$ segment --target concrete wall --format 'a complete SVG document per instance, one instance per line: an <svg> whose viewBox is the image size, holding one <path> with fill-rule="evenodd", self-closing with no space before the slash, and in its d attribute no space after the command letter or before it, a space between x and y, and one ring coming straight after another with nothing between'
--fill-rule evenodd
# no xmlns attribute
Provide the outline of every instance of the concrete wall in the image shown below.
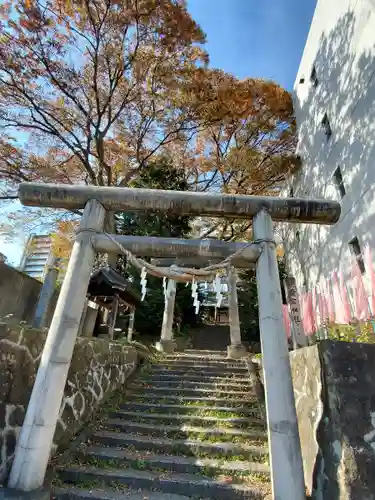
<svg viewBox="0 0 375 500"><path fill-rule="evenodd" d="M290 225L282 229L287 246L287 259L299 285L305 282L310 287L333 270L341 267L347 276L351 255L348 242L356 236L363 247L367 242L375 251L375 32L375 0L318 0L315 13L294 88L294 99L299 141L298 152L301 156L303 166L287 188L293 187L295 196L312 197L323 197L338 200L340 197L332 176L338 165L341 169L346 193L342 200L342 216L334 227L307 225ZM321 121L326 112L332 129L332 137L327 141ZM319 82L316 88L309 79L314 64ZM296 231L299 231L300 243L296 239Z"/></svg>
<svg viewBox="0 0 375 500"><path fill-rule="evenodd" d="M375 500L375 492L375 345L357 343L337 342L326 340L317 345L294 351L290 354L297 412L304 464L305 482L313 500Z"/></svg>
<svg viewBox="0 0 375 500"><path fill-rule="evenodd" d="M135 349L119 343L96 339L78 338L73 355L54 439L55 446L68 443L73 434L77 433L104 399L122 386L137 364L138 356ZM46 336L45 332L30 328L11 326L5 323L0 323L0 483L6 478L14 452L17 438L21 427L35 378Z"/></svg>
<svg viewBox="0 0 375 500"><path fill-rule="evenodd" d="M41 282L5 264L0 262L0 318L12 313L17 319L32 323L34 316L42 284ZM58 297L58 292L56 291L53 298L47 320L47 325L49 325L53 314Z"/></svg>

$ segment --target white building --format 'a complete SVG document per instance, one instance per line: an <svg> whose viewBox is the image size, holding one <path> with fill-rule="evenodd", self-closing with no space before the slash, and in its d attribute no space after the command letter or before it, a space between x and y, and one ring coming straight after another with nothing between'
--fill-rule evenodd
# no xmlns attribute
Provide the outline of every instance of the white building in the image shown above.
<svg viewBox="0 0 375 500"><path fill-rule="evenodd" d="M291 225L283 228L287 257L291 272L295 275L298 285L314 286L322 276L327 277L331 271L341 269L348 278L352 256L356 255L363 273L362 251L367 243L375 252L375 0L318 0L316 9L298 73L294 89L295 110L298 130L298 153L301 157L302 167L288 186L289 195L340 200L342 208L340 220L335 226Z"/></svg>
<svg viewBox="0 0 375 500"><path fill-rule="evenodd" d="M52 242L50 235L31 235L26 243L20 266L20 270L32 277L42 281L48 265L51 265L53 261Z"/></svg>

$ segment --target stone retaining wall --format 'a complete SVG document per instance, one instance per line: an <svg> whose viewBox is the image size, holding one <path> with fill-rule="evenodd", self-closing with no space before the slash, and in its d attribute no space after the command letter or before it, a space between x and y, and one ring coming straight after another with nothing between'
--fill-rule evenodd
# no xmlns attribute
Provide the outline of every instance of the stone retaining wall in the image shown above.
<svg viewBox="0 0 375 500"><path fill-rule="evenodd" d="M135 349L117 342L110 343L106 340L78 338L76 343L54 439L55 447L69 442L72 437L90 417L103 400L114 391L120 388L137 365L138 357ZM46 333L35 329L0 323L0 483L6 478L13 455L18 435L22 424L46 337Z"/></svg>
<svg viewBox="0 0 375 500"><path fill-rule="evenodd" d="M290 356L303 457L306 485L314 500L375 500L375 345L358 343L338 342L326 340L316 345L292 352Z"/></svg>
<svg viewBox="0 0 375 500"><path fill-rule="evenodd" d="M0 262L0 318L4 317L10 314L19 320L32 324L38 302L40 291L42 287L41 282L12 267ZM50 324L58 297L59 293L56 289L53 295L49 309L47 313L46 325Z"/></svg>

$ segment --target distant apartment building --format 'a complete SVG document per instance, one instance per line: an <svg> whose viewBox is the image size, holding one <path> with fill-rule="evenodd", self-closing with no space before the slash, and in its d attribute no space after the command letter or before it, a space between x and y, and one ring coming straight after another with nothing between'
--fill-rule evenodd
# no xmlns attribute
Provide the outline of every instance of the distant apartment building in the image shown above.
<svg viewBox="0 0 375 500"><path fill-rule="evenodd" d="M375 0L318 0L315 12L294 87L294 100L298 134L298 151L303 165L291 180L284 194L290 196L339 200L342 208L340 220L333 226L298 224L283 225L282 229L289 268L296 278L299 286L311 287L335 270L341 270L346 278L350 277L351 262L356 258L362 273L366 276L363 252L365 245L369 245L375 255Z"/></svg>
<svg viewBox="0 0 375 500"><path fill-rule="evenodd" d="M21 261L20 270L32 277L36 279L43 280L47 267L53 263L52 240L50 235L31 235L27 240Z"/></svg>

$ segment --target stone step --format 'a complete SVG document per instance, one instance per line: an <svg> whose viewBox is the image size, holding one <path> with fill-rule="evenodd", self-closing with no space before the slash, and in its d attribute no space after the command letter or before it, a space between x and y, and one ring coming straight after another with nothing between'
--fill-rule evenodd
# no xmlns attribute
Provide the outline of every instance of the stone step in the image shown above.
<svg viewBox="0 0 375 500"><path fill-rule="evenodd" d="M190 366L186 367L176 366L177 367L158 365L152 365L149 372L151 376L163 374L186 376L188 378L192 375L209 378L207 377L217 376L224 377L236 375L240 375L242 379L249 376L249 372L247 369L206 367L198 367Z"/></svg>
<svg viewBox="0 0 375 500"><path fill-rule="evenodd" d="M208 397L181 396L170 394L172 395L163 395L163 396L159 393L151 391L144 391L140 393L134 394L136 402L142 400L146 399L151 402L154 401L159 401L161 405L167 402L184 402L187 404L214 404L223 405L230 404L235 405L240 403L247 404L258 404L258 401L250 394L246 397L237 398L219 397Z"/></svg>
<svg viewBox="0 0 375 500"><path fill-rule="evenodd" d="M243 359L222 358L212 359L205 357L200 357L196 358L192 357L166 358L164 356L159 358L153 364L173 365L180 364L192 366L196 365L200 365L216 367L223 367L230 366L235 368L238 367L240 368L245 367L245 360Z"/></svg>
<svg viewBox="0 0 375 500"><path fill-rule="evenodd" d="M228 397L229 400L232 397L238 398L242 397L245 399L251 394L250 391L236 390L226 390L224 386L222 388L213 386L209 388L195 387L188 388L170 387L161 387L158 385L149 386L150 385L145 383L144 385L140 384L132 384L127 386L127 390L136 391L142 391L142 393L158 396L170 395L183 396L202 396L220 394L220 397Z"/></svg>
<svg viewBox="0 0 375 500"><path fill-rule="evenodd" d="M217 356L219 355L206 356L195 354L171 354L164 356L161 359L162 362L172 362L177 363L181 362L186 363L200 363L217 364L230 363L234 365L240 364L244 363L242 359L237 359L229 358L226 356Z"/></svg>
<svg viewBox="0 0 375 500"><path fill-rule="evenodd" d="M248 381L242 384L227 382L208 382L185 380L182 378L179 380L171 380L139 379L138 382L144 387L157 387L161 389L173 390L184 389L196 389L198 390L205 389L213 391L227 390L235 392L238 391L245 391L249 392L253 390L253 385Z"/></svg>
<svg viewBox="0 0 375 500"><path fill-rule="evenodd" d="M159 366L188 367L196 367L215 369L226 369L230 368L232 369L247 370L247 368L243 361L225 360L210 360L206 358L203 358L199 360L185 358L183 359L165 359L163 358L153 365Z"/></svg>
<svg viewBox="0 0 375 500"><path fill-rule="evenodd" d="M191 383L224 384L228 383L238 385L245 385L247 384L252 385L252 381L250 377L242 377L230 376L224 377L220 375L213 375L213 376L205 374L201 375L197 375L193 373L173 374L172 375L170 371L165 373L157 374L147 377L147 381L151 383L159 382L172 383L178 384L182 382ZM139 380L143 380L141 377Z"/></svg>
<svg viewBox="0 0 375 500"><path fill-rule="evenodd" d="M158 472L145 471L129 469L104 469L86 466L88 467L71 467L59 470L59 476L65 481L75 483L84 483L91 480L98 481L108 485L118 484L122 484L135 489L139 488L146 489L156 489L166 493L170 493L188 496L208 496L224 500L231 499L236 500L240 499L253 500L263 500L264 496L261 488L236 484L229 484L224 480L221 481L210 478L178 473L162 474Z"/></svg>
<svg viewBox="0 0 375 500"><path fill-rule="evenodd" d="M181 354L192 355L199 355L208 356L215 355L227 357L227 351L223 350L208 350L190 349L186 349L183 351L175 353L177 354L177 355L181 353Z"/></svg>
<svg viewBox="0 0 375 500"><path fill-rule="evenodd" d="M187 350L183 350L175 351L172 353L165 353L166 356L198 356L209 357L213 356L226 357L227 355L227 350L195 350L189 349Z"/></svg>
<svg viewBox="0 0 375 500"><path fill-rule="evenodd" d="M119 491L115 489L104 488L102 489L89 489L69 487L67 488L58 488L53 490L53 497L59 500L191 500L191 497L183 495L164 493L154 491L140 490L129 490L124 484L124 489L125 493ZM211 500L206 498L204 498L201 500Z"/></svg>
<svg viewBox="0 0 375 500"><path fill-rule="evenodd" d="M170 361L183 361L200 363L201 362L212 361L217 362L215 361L226 362L237 362L237 360L234 360L225 356L214 355L210 356L196 355L184 355L167 355L163 356L163 360Z"/></svg>
<svg viewBox="0 0 375 500"><path fill-rule="evenodd" d="M147 450L159 453L171 453L176 452L191 456L198 452L209 454L211 458L218 455L223 456L240 456L247 460L254 460L254 457L266 457L268 453L267 447L263 446L257 446L224 442L214 442L184 439L174 439L140 436L129 433L125 433L106 431L98 431L92 434L92 442L99 443L106 446L113 446L117 447L130 446L134 447L139 450Z"/></svg>
<svg viewBox="0 0 375 500"><path fill-rule="evenodd" d="M116 463L116 468L124 465L144 470L161 469L165 469L177 472L192 474L207 473L207 469L213 472L240 473L253 473L270 474L270 468L267 464L244 461L228 461L191 457L158 455L154 454L147 454L143 451L131 451L118 448L105 448L90 446L83 451L79 456L81 460L93 458L94 460L105 461L110 461Z"/></svg>
<svg viewBox="0 0 375 500"><path fill-rule="evenodd" d="M253 430L245 430L242 428L222 428L216 427L207 428L188 425L163 425L155 423L148 423L128 421L120 419L110 419L103 423L107 429L119 429L125 432L128 431L132 433L143 434L167 436L171 434L183 434L187 436L190 434L203 434L206 436L231 437L231 439L238 437L247 439L266 440L267 436L264 430L255 429Z"/></svg>
<svg viewBox="0 0 375 500"><path fill-rule="evenodd" d="M129 402L121 404L119 408L126 410L130 410L144 412L156 412L184 414L188 414L207 411L218 412L227 412L246 415L253 415L258 412L256 407L251 407L243 405L238 407L222 406L208 406L200 405L200 406L172 404L166 404L142 402Z"/></svg>
<svg viewBox="0 0 375 500"><path fill-rule="evenodd" d="M251 417L235 417L223 418L212 416L189 415L165 413L146 413L117 410L119 411L112 412L110 416L113 418L122 418L126 419L133 418L134 420L141 419L145 421L157 421L162 423L179 422L188 422L192 424L194 423L203 427L205 425L221 425L246 426L250 425L255 426L258 428L265 428L264 422L262 420Z"/></svg>

